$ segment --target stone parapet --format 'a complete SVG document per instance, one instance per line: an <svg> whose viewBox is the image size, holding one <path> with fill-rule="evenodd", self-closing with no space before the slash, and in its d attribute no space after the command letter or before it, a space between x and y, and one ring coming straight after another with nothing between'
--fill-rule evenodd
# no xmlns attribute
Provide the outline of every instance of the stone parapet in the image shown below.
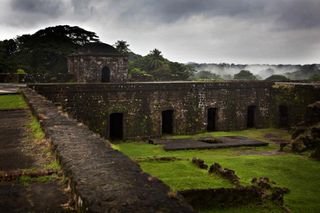
<svg viewBox="0 0 320 213"><path fill-rule="evenodd" d="M126 156L118 151L112 149L111 144L88 129L85 125L78 123L75 119L69 118L61 113L52 102L28 88L22 91L27 102L35 115L39 120L47 138L51 141L53 148L66 176L69 180L70 185L76 201L77 211L82 212L137 212L141 213L146 212L193 212L193 210L180 195L170 192L170 188L159 180L143 172L140 167Z"/></svg>

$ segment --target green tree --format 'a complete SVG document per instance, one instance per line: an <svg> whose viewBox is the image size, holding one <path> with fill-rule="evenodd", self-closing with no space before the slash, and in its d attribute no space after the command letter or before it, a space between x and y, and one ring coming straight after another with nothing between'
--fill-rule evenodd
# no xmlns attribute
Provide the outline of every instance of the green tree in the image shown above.
<svg viewBox="0 0 320 213"><path fill-rule="evenodd" d="M320 81L320 72L319 74L315 74L310 77L309 80L312 81Z"/></svg>
<svg viewBox="0 0 320 213"><path fill-rule="evenodd" d="M164 65L164 59L162 55L160 50L156 49L155 49L151 51L150 51L149 55L146 56L149 56L150 62L150 69L157 69L162 68L160 67Z"/></svg>
<svg viewBox="0 0 320 213"><path fill-rule="evenodd" d="M15 41L16 40L10 39L8 40L0 41L0 73L4 73L15 72L16 68L16 66L13 59L14 54L17 52L17 45Z"/></svg>
<svg viewBox="0 0 320 213"><path fill-rule="evenodd" d="M256 78L250 71L246 70L241 70L240 72L234 75L234 79L241 80L256 80Z"/></svg>
<svg viewBox="0 0 320 213"><path fill-rule="evenodd" d="M61 26L49 27L30 35L24 35L17 37L16 42L18 49L14 54L15 61L18 67L24 69L27 73L42 74L54 78L61 73L67 74L67 56L78 47L91 42L95 42L99 41L98 36L93 32L87 31L78 27L74 27L66 25Z"/></svg>
<svg viewBox="0 0 320 213"><path fill-rule="evenodd" d="M171 76L170 80L186 80L194 73L194 69L193 67L189 65L185 65L177 62L170 62L169 65L170 70L171 74Z"/></svg>
<svg viewBox="0 0 320 213"><path fill-rule="evenodd" d="M114 45L115 48L121 53L127 53L131 52L129 48L129 45L126 41L122 40L118 40Z"/></svg>
<svg viewBox="0 0 320 213"><path fill-rule="evenodd" d="M6 72L7 67L6 58L5 60L6 54L5 47L3 41L0 41L0 73L2 73Z"/></svg>
<svg viewBox="0 0 320 213"><path fill-rule="evenodd" d="M220 79L222 78L218 75L209 71L204 70L197 72L195 75L195 79L213 79L218 80L216 79Z"/></svg>
<svg viewBox="0 0 320 213"><path fill-rule="evenodd" d="M288 81L289 79L283 75L273 75L269 76L269 77L264 80L266 81Z"/></svg>
<svg viewBox="0 0 320 213"><path fill-rule="evenodd" d="M131 79L131 80L136 81L152 81L153 79L152 75L149 74L145 71L138 68L134 68L130 70L129 71L129 75Z"/></svg>
<svg viewBox="0 0 320 213"><path fill-rule="evenodd" d="M133 72L134 69L137 68L144 71L151 76L153 80L187 80L191 76L194 71L194 69L192 66L170 61L166 59L162 56L161 51L157 49L153 49L149 54L144 57L137 55L129 61L129 72Z"/></svg>

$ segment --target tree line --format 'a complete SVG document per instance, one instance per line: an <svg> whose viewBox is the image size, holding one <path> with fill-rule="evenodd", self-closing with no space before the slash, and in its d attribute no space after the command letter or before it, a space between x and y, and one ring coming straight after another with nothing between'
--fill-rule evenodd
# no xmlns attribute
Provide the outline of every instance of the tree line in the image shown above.
<svg viewBox="0 0 320 213"><path fill-rule="evenodd" d="M91 42L101 42L95 32L88 31L77 26L59 25L42 29L33 34L27 34L11 39L0 41L0 73L12 73L25 74L31 78L30 81L50 82L67 81L73 78L69 76L67 66L67 56L80 47ZM136 54L129 49L129 45L126 41L120 40L113 45L119 52L128 55L129 61L129 76L132 81L164 81L193 80L197 81L208 80L229 80L233 79L240 80L262 80L259 76L253 74L248 70L242 70L233 76L226 76L222 77L209 71L200 71L196 72L197 64L184 64L170 61L164 57L159 49L153 49L147 55L143 56ZM310 70L314 72L313 80L320 80L320 75L318 67L314 65L307 67L302 72L295 75L301 75ZM286 77L281 75L274 75L265 80L283 81L290 80Z"/></svg>
<svg viewBox="0 0 320 213"><path fill-rule="evenodd" d="M88 31L76 26L60 25L61 26L50 27L40 30L33 34L27 34L11 39L0 41L0 73L15 73L26 74L33 77L37 81L58 81L60 76L61 80L66 80L65 76L68 75L67 62L67 56L80 47L91 42L100 42L99 38L94 32ZM145 56L141 56L134 53L129 49L127 42L119 40L113 46L120 52L129 55L129 75L134 80L186 80L192 75L194 71L192 67L184 64L170 61L163 57L160 50L155 49Z"/></svg>

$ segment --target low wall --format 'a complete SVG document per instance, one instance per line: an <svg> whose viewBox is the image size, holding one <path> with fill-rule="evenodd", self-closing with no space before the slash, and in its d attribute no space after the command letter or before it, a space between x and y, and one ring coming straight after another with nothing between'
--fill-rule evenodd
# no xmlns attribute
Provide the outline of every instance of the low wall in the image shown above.
<svg viewBox="0 0 320 213"><path fill-rule="evenodd" d="M157 179L143 172L137 164L121 153L112 149L109 143L91 131L85 126L72 119L65 116L60 113L54 104L30 89L24 89L23 92L25 98L33 112L38 118L47 138L51 141L53 148L66 176L69 180L70 185L75 198L78 212L174 212L194 212L187 202L178 194L171 196L169 187Z"/></svg>
<svg viewBox="0 0 320 213"><path fill-rule="evenodd" d="M108 138L110 134L110 113L123 113L123 138L127 139L140 137L145 138L162 136L162 120L161 113L165 110L173 110L173 134L192 134L206 131L208 123L208 108L216 108L215 130L242 130L247 128L248 112L248 106L255 106L254 117L254 127L258 128L277 127L279 122L279 105L287 105L289 110L288 121L289 126L303 119L306 106L319 98L319 89L310 84L286 83L292 88L289 93L284 85L278 87L273 82L253 81L234 81L230 82L215 82L211 83L201 82L147 82L116 84L112 83L104 84L35 84L29 86L52 101L59 104L75 118L85 123L94 131Z"/></svg>
<svg viewBox="0 0 320 213"><path fill-rule="evenodd" d="M289 114L288 122L289 126L295 125L305 120L308 105L320 100L320 83L282 83L278 82L280 83L275 83L272 87L272 102L269 109L272 113L272 123L277 124L280 116L279 113L278 106L282 105L286 105L288 108L288 116Z"/></svg>
<svg viewBox="0 0 320 213"><path fill-rule="evenodd" d="M20 83L25 82L25 76L27 75L23 74L9 73L0 73L0 83Z"/></svg>

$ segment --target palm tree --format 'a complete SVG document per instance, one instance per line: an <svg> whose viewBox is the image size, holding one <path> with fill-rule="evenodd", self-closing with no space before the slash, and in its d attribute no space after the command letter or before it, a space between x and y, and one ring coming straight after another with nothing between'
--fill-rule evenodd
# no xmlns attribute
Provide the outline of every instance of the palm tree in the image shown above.
<svg viewBox="0 0 320 213"><path fill-rule="evenodd" d="M161 51L157 49L153 49L155 50L150 51L149 55L151 60L150 63L150 67L153 71L153 69L157 69L161 67L163 64L164 59L162 55L161 56Z"/></svg>
<svg viewBox="0 0 320 213"><path fill-rule="evenodd" d="M129 47L129 45L126 41L122 40L118 40L114 45L115 48L121 53L128 53L130 51L128 47Z"/></svg>

